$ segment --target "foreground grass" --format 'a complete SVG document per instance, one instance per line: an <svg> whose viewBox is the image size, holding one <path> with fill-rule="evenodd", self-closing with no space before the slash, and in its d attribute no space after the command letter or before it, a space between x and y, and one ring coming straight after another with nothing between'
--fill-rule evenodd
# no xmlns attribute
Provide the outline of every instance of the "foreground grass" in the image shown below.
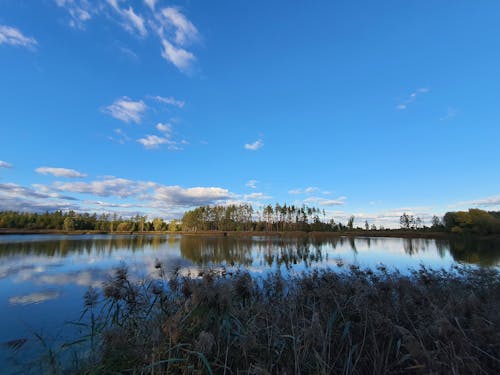
<svg viewBox="0 0 500 375"><path fill-rule="evenodd" d="M89 290L85 300L85 313L88 318L87 350L84 357L74 362L71 373L90 374L164 374L169 373L192 374L369 374L487 374L500 373L500 277L498 271L458 268L448 271L434 271L422 268L409 275L388 272L383 268L374 271L352 268L349 272L318 271L287 279L276 273L264 279L254 279L245 271L233 275L211 272L192 278L175 275L168 280L164 277L154 281L131 283L125 269L119 269L104 287L104 305L98 304L96 290ZM157 264L160 274L164 276L162 265Z"/></svg>

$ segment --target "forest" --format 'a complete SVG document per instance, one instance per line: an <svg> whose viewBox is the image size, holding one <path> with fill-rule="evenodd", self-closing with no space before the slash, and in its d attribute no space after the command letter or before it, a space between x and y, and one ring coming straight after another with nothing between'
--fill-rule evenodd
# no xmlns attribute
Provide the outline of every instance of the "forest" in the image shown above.
<svg viewBox="0 0 500 375"><path fill-rule="evenodd" d="M359 220L352 214L345 223L328 218L325 211L315 207L289 205L285 204L266 205L262 210L255 210L250 204L203 206L185 212L181 219L168 221L158 217L151 219L146 216L140 215L124 218L115 214L97 214L56 211L52 212L38 213L7 211L0 212L0 228L5 229L28 230L86 231L96 231L109 233L118 232L139 232L182 231L186 232L217 231L287 232L327 232L372 231L389 230L382 226L370 225L367 221ZM443 217L433 216L430 223L425 223L420 217L404 213L400 218L400 230L420 232L446 232L456 234L491 235L500 234L500 212L471 209L467 211L447 212Z"/></svg>

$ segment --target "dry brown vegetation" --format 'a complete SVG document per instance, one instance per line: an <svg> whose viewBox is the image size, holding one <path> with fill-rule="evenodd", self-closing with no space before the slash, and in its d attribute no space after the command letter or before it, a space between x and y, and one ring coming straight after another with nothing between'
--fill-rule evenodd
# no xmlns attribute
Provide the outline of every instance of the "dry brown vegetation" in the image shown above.
<svg viewBox="0 0 500 375"><path fill-rule="evenodd" d="M85 302L90 348L70 372L86 374L202 374L206 373L227 374L485 374L500 373L500 278L497 270L456 267L449 271L421 268L407 275L387 272L382 266L377 270L360 270L355 267L340 272L316 271L286 279L277 272L265 278L253 278L246 271L230 275L224 271L203 273L194 278L175 275L167 279L162 264L157 264L161 277L147 282L131 283L125 269L119 269L104 287L104 305L99 305L96 291L90 289Z"/></svg>

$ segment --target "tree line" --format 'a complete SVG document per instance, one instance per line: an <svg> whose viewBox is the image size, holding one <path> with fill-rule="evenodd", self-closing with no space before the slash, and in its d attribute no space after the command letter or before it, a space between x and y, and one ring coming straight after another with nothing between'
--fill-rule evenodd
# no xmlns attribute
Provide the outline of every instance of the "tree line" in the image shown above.
<svg viewBox="0 0 500 375"><path fill-rule="evenodd" d="M209 231L213 230L224 231L265 231L269 232L288 231L339 231L347 229L349 225L351 229L353 228L354 218L346 226L341 223L337 223L332 219L327 219L325 211L314 207L289 205L276 203L274 206L270 205L265 206L262 210L255 210L250 204L234 205L230 205L202 206L186 212L183 216L181 222L183 231Z"/></svg>
<svg viewBox="0 0 500 375"><path fill-rule="evenodd" d="M124 218L115 214L97 214L56 211L52 212L36 213L9 211L0 212L0 228L26 230L60 230L69 231L88 230L106 232L184 231L188 232L207 231L249 231L266 232L309 231L329 232L386 230L382 225L378 227L365 221L363 225L355 225L356 216L350 216L345 224L328 217L325 211L315 207L278 204L268 205L257 211L250 204L202 206L185 212L180 221L172 220L168 223L161 218L150 219L146 216L137 215L129 218ZM441 231L450 233L483 235L500 234L500 212L470 209L466 211L447 212L443 217L433 216L429 226L419 217L405 213L400 217L400 229L407 231Z"/></svg>
<svg viewBox="0 0 500 375"><path fill-rule="evenodd" d="M169 230L173 231L181 229L175 220L167 222L160 218L155 218L150 220L145 216L137 215L130 218L124 218L117 215L103 214L77 213L73 211L64 212L59 210L59 211L39 213L7 211L0 212L0 228L32 230L61 230L68 231L87 230L107 232L133 232L162 231Z"/></svg>

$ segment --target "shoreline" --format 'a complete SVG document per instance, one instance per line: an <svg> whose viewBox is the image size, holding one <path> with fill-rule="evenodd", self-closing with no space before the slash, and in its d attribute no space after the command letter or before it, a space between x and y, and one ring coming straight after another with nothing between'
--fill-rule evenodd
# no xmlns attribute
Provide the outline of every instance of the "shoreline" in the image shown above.
<svg viewBox="0 0 500 375"><path fill-rule="evenodd" d="M489 235L485 236L473 235L459 235L447 232L425 231L388 230L366 231L362 230L358 231L326 232L310 231L312 232L300 231L271 232L259 231L198 231L194 232L190 231L145 231L141 232L137 231L117 231L111 232L105 231L83 230L68 231L51 229L32 229L34 230L0 228L0 236L5 235L65 235L69 236L88 235L174 235L218 237L251 237L255 236L266 237L300 237L323 238L354 237L378 237L401 238L443 239L471 238L475 239L492 240L500 240L500 235Z"/></svg>

